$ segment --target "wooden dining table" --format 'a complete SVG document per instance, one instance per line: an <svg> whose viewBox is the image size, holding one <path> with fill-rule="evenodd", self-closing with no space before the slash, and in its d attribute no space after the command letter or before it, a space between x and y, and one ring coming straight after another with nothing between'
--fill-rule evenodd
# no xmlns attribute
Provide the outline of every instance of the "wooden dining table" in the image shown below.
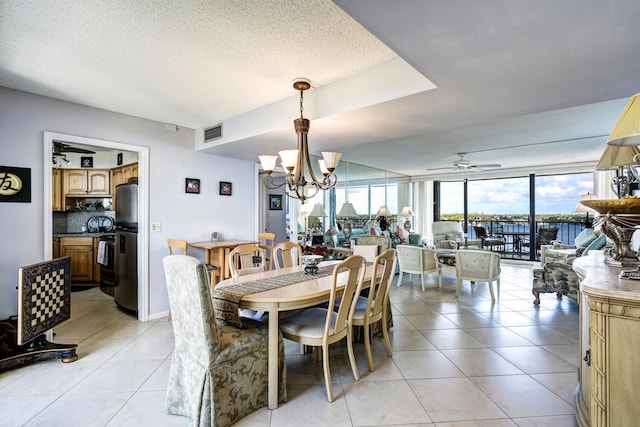
<svg viewBox="0 0 640 427"><path fill-rule="evenodd" d="M188 245L195 248L205 249L205 263L216 266L221 271L219 276L221 280L227 279L230 277L229 264L228 262L229 254L235 247L246 244L258 244L258 241L234 240L221 240L217 241L211 241L189 242Z"/></svg>
<svg viewBox="0 0 640 427"><path fill-rule="evenodd" d="M239 308L268 312L268 409L276 409L278 405L278 352L279 312L305 308L328 302L333 282L332 274L319 277L310 274L304 281L260 292L245 295L240 299ZM304 266L295 266L278 270L272 270L233 278L222 281L216 286L216 290L235 284L244 283L297 272L304 271ZM373 270L373 264L367 264L363 288L369 288ZM339 261L328 261L319 263L319 267L340 263ZM338 290L345 286L338 277ZM378 277L382 272L382 266L375 270ZM346 273L341 273L346 280Z"/></svg>

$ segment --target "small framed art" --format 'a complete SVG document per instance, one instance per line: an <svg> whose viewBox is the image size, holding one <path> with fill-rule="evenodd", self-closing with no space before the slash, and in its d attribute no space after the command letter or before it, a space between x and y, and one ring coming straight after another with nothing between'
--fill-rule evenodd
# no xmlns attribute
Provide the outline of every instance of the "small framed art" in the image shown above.
<svg viewBox="0 0 640 427"><path fill-rule="evenodd" d="M185 192L188 193L195 194L199 194L200 192L200 179L189 178L185 178Z"/></svg>
<svg viewBox="0 0 640 427"><path fill-rule="evenodd" d="M81 157L81 167L84 168L93 168L93 157Z"/></svg>
<svg viewBox="0 0 640 427"><path fill-rule="evenodd" d="M222 195L231 196L232 194L232 183L230 182L226 182L220 181L219 188L219 194Z"/></svg>
<svg viewBox="0 0 640 427"><path fill-rule="evenodd" d="M269 197L269 210L281 210L283 209L282 202L282 195L276 195L270 194Z"/></svg>

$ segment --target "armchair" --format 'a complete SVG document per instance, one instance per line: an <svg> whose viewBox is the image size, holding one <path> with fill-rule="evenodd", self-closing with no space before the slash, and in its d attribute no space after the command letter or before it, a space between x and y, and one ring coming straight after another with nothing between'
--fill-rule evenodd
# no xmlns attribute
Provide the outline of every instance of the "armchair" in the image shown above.
<svg viewBox="0 0 640 427"><path fill-rule="evenodd" d="M438 221L432 223L432 231L435 247L443 249L454 249L464 244L464 233L461 224L455 221Z"/></svg>
<svg viewBox="0 0 640 427"><path fill-rule="evenodd" d="M433 241L436 248L443 249L456 249L463 246L480 246L480 240L467 240L465 243L465 235L461 224L456 221L437 221L432 223L432 227Z"/></svg>
<svg viewBox="0 0 640 427"><path fill-rule="evenodd" d="M546 249L545 256L545 261L541 268L537 268L533 270L533 275L532 292L535 298L533 303L537 306L540 302L540 293L556 293L558 300L564 295L576 300L579 283L577 275L572 268L573 261L578 257L587 255L592 250L598 250L603 248L606 244L606 237L604 233L597 235L593 229L587 228L580 233L575 239L574 245L568 245L556 244L551 247Z"/></svg>
<svg viewBox="0 0 640 427"><path fill-rule="evenodd" d="M410 278L412 274L416 274L420 275L422 291L425 292L424 274L435 272L438 273L438 279L439 287L442 288L442 272L436 251L419 247L407 245L398 245L396 249L398 254L399 276L397 286L402 284L403 273L408 273Z"/></svg>

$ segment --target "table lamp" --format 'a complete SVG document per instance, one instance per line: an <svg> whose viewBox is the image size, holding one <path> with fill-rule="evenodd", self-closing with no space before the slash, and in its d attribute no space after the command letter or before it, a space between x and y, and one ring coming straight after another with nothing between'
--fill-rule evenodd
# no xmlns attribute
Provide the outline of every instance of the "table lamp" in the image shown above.
<svg viewBox="0 0 640 427"><path fill-rule="evenodd" d="M589 219L589 212L596 212L595 210L586 206L581 203L584 201L593 200L597 200L597 196L588 193L580 196L580 199L574 211L575 212L586 212L586 219L585 223L587 228L592 228L592 223Z"/></svg>
<svg viewBox="0 0 640 427"><path fill-rule="evenodd" d="M322 225L320 219L322 217L326 217L328 216L325 210L323 205L319 203L316 203L313 208L309 214L309 217L314 217L315 219L313 225L315 229L321 230Z"/></svg>
<svg viewBox="0 0 640 427"><path fill-rule="evenodd" d="M640 153L640 149L636 146L619 146L607 145L596 167L596 170L604 170L617 169L617 176L613 178L611 185L613 192L620 198L629 194L629 181L623 170L626 165L631 171L636 182L638 178L638 173L636 169L637 165L637 157Z"/></svg>
<svg viewBox="0 0 640 427"><path fill-rule="evenodd" d="M356 217L358 216L352 203L348 202L345 202L336 216L338 218L344 218L343 225L342 223L343 232L345 236L347 242L349 242L352 230L351 224L349 220L350 217Z"/></svg>
<svg viewBox="0 0 640 427"><path fill-rule="evenodd" d="M406 231L410 231L411 227L411 222L410 218L416 215L414 213L411 208L412 207L406 206L404 206L399 215L406 218L405 222L403 226Z"/></svg>
<svg viewBox="0 0 640 427"><path fill-rule="evenodd" d="M384 231L387 229L388 225L386 218L387 217L391 216L391 213L386 205L382 205L379 209L376 215L379 219L380 230Z"/></svg>

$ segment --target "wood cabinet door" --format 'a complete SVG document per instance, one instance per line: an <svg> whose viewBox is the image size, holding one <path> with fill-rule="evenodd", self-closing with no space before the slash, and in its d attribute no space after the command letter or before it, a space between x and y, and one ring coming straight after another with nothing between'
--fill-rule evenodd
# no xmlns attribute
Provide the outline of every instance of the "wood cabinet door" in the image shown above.
<svg viewBox="0 0 640 427"><path fill-rule="evenodd" d="M93 281L94 275L94 251L92 238L60 238L60 256L69 256L71 261L71 281Z"/></svg>
<svg viewBox="0 0 640 427"><path fill-rule="evenodd" d="M64 180L63 181L63 193L66 195L87 195L87 171L81 170L68 169L63 171Z"/></svg>
<svg viewBox="0 0 640 427"><path fill-rule="evenodd" d="M52 246L53 244L52 251L52 258L55 259L60 257L60 238L53 238Z"/></svg>
<svg viewBox="0 0 640 427"><path fill-rule="evenodd" d="M62 171L59 169L52 169L52 211L65 211L63 192L62 194Z"/></svg>
<svg viewBox="0 0 640 427"><path fill-rule="evenodd" d="M92 170L87 172L88 186L88 190L89 194L96 195L110 195L111 190L110 185L110 171L106 170Z"/></svg>

